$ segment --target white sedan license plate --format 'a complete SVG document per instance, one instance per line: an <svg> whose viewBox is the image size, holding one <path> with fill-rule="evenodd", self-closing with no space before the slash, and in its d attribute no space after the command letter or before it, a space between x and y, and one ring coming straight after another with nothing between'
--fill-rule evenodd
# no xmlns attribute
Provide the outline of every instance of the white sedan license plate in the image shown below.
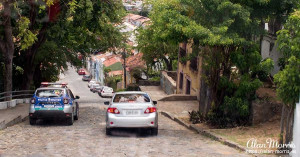
<svg viewBox="0 0 300 157"><path fill-rule="evenodd" d="M137 110L126 110L126 115L138 115L139 113L139 111Z"/></svg>

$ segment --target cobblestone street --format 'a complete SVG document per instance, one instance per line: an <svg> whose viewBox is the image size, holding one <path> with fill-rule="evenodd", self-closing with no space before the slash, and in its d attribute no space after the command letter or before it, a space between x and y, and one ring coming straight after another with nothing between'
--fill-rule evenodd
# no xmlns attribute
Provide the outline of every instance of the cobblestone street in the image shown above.
<svg viewBox="0 0 300 157"><path fill-rule="evenodd" d="M74 69L70 67L69 71L66 71L65 75L61 77L61 82L68 82L70 88L74 94L80 96L79 102L80 108L80 113L79 120L75 122L72 126L68 126L62 121L57 120L51 121L39 121L37 125L30 126L28 120L8 128L0 131L0 156L3 157L9 156L13 157L18 156L30 156L34 157L53 156L118 156L196 156L217 156L240 157L249 155L215 141L195 133L159 114L159 129L158 136L150 136L136 129L128 130L120 129L112 132L112 136L105 136L105 116L106 106L102 103L110 99L99 98L98 94L90 92L87 86L87 82L83 82Z"/></svg>

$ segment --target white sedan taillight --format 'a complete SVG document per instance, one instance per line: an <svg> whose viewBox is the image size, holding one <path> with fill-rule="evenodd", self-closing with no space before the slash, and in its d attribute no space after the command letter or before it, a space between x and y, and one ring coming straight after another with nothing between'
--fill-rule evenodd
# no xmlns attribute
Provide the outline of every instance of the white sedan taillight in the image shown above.
<svg viewBox="0 0 300 157"><path fill-rule="evenodd" d="M116 108L108 108L107 111L108 113L119 114L120 114L119 110Z"/></svg>
<svg viewBox="0 0 300 157"><path fill-rule="evenodd" d="M148 107L145 111L144 113L146 114L151 113L157 112L156 111L156 107Z"/></svg>

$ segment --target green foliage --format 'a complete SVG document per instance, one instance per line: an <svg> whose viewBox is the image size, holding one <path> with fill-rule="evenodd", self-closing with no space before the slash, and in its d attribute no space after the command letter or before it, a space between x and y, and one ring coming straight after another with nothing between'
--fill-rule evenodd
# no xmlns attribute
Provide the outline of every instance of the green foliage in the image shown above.
<svg viewBox="0 0 300 157"><path fill-rule="evenodd" d="M254 1L210 0L203 0L199 1L193 0L157 0L151 2L153 5L153 9L150 13L151 23L147 31L151 33L144 36L150 36L151 42L153 41L172 43L177 45L182 42L187 42L192 46L193 50L192 54L184 56L180 56L179 62L186 64L187 61L196 61L194 55L202 57L203 78L208 87L209 92L211 99L208 105L214 106L208 115L210 123L226 126L231 125L245 125L249 115L249 106L255 97L255 91L262 85L261 81L264 81L269 78L269 74L275 63L270 59L262 60L259 47L259 38L266 33L262 25L266 21L275 19L280 22L284 21L284 17L299 3L295 0L280 1L276 0L265 1L265 0ZM146 31L140 34L145 34Z"/></svg>
<svg viewBox="0 0 300 157"><path fill-rule="evenodd" d="M65 70L67 67L66 63L68 62L75 66L79 67L83 64L77 57L78 52L86 56L90 53L90 49L98 49L101 51L105 51L111 48L123 46L124 37L117 26L122 20L125 14L122 3L119 1L91 0L66 0L64 1L44 0L46 3L35 1L34 2L20 0L13 3L12 8L12 20L13 37L15 46L14 59L14 64L25 69L25 73L32 71L36 71L33 77L47 76L52 80L56 80L62 66ZM54 20L49 20L49 9L54 5L60 5L59 10ZM3 26L0 24L0 39L5 39ZM24 64L28 60L32 60L33 65ZM35 68L40 65L41 69ZM0 21L4 19L0 16ZM30 66L30 69L25 66Z"/></svg>
<svg viewBox="0 0 300 157"><path fill-rule="evenodd" d="M104 69L104 73L108 73L112 71L109 67L105 67Z"/></svg>
<svg viewBox="0 0 300 157"><path fill-rule="evenodd" d="M115 92L117 89L117 83L122 81L122 77L120 76L113 76L111 77L106 77L105 80L105 84L110 87L114 89Z"/></svg>
<svg viewBox="0 0 300 157"><path fill-rule="evenodd" d="M139 83L139 79L140 80L143 78L141 77L143 72L145 69L140 67L136 67L132 69L131 68L130 72L132 75L134 79L135 77L136 83Z"/></svg>
<svg viewBox="0 0 300 157"><path fill-rule="evenodd" d="M126 91L141 91L141 90L138 84L129 84L126 89Z"/></svg>
<svg viewBox="0 0 300 157"><path fill-rule="evenodd" d="M283 59L282 59L285 63L284 69L275 75L275 82L277 86L277 93L280 98L286 105L290 106L294 106L299 99L300 89L300 48L299 44L300 34L300 10L297 10L289 16L287 22L282 30L278 32L278 39L277 41L279 46L278 47L280 51L283 55Z"/></svg>
<svg viewBox="0 0 300 157"><path fill-rule="evenodd" d="M195 111L193 110L192 112L188 112L190 117L189 121L190 121L194 124L201 123L205 122L205 116L199 111Z"/></svg>
<svg viewBox="0 0 300 157"><path fill-rule="evenodd" d="M18 20L19 27L18 25L19 33L16 37L20 39L21 50L24 50L31 46L35 43L37 39L36 34L35 34L30 30L29 29L30 20L26 17L21 17L19 21Z"/></svg>
<svg viewBox="0 0 300 157"><path fill-rule="evenodd" d="M117 63L111 65L106 68L112 69L110 70L112 71L116 71L124 69L123 68L122 63L121 62L117 62Z"/></svg>
<svg viewBox="0 0 300 157"><path fill-rule="evenodd" d="M154 77L153 77L148 80L152 81L160 81L160 77L158 76Z"/></svg>
<svg viewBox="0 0 300 157"><path fill-rule="evenodd" d="M290 57L289 61L285 68L277 74L275 76L275 82L277 86L277 92L280 98L285 104L293 106L299 101L300 85L300 59L295 57L296 56L291 56L293 57Z"/></svg>

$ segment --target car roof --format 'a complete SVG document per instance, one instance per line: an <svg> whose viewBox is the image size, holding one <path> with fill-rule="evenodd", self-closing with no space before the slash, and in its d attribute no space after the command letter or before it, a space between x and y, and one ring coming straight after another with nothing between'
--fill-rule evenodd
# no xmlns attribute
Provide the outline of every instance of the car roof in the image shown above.
<svg viewBox="0 0 300 157"><path fill-rule="evenodd" d="M44 90L51 89L49 90L54 89L61 89L62 90L67 89L69 88L59 87L43 87L35 89L38 90Z"/></svg>
<svg viewBox="0 0 300 157"><path fill-rule="evenodd" d="M146 94L149 95L147 93L139 91L123 91L121 92L117 92L114 94Z"/></svg>

